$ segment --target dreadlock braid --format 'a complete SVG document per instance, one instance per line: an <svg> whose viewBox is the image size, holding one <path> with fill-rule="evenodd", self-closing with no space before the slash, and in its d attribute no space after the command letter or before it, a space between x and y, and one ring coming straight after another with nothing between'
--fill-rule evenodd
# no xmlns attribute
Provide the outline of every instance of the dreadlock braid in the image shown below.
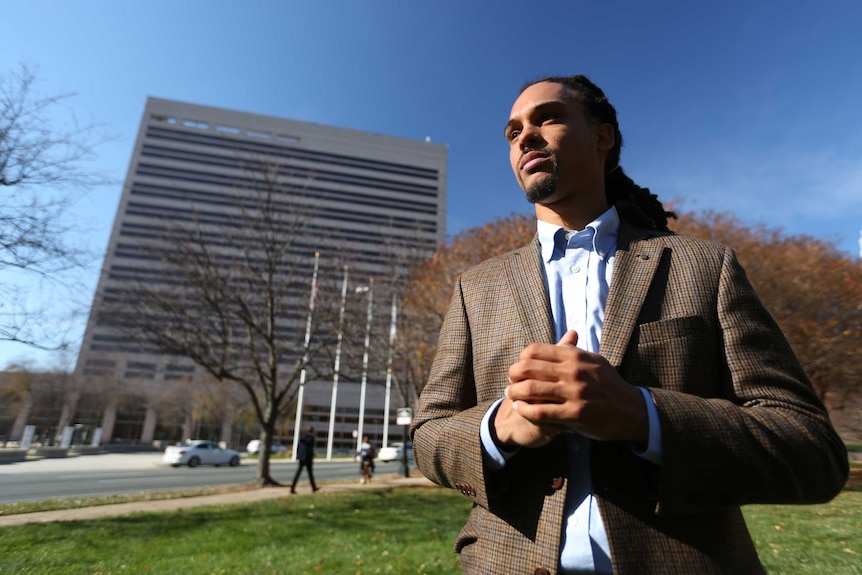
<svg viewBox="0 0 862 575"><path fill-rule="evenodd" d="M614 146L608 153L605 163L605 191L608 204L616 206L620 216L631 224L642 228L664 231L668 231L667 223L669 218L677 218L673 211L666 211L656 195L651 193L649 189L640 187L625 174L619 163L623 139L618 124L616 110L610 103L602 90L583 75L553 76L527 83L521 91L532 85L542 82L550 82L564 85L583 106L589 118L596 122L610 124L614 130Z"/></svg>
<svg viewBox="0 0 862 575"><path fill-rule="evenodd" d="M605 187L607 200L609 204L616 206L618 213L631 224L642 228L663 231L668 231L668 218L676 218L675 212L665 210L663 204L658 199L656 194L651 193L648 188L640 187L630 178L626 175L621 167L618 166L605 175Z"/></svg>

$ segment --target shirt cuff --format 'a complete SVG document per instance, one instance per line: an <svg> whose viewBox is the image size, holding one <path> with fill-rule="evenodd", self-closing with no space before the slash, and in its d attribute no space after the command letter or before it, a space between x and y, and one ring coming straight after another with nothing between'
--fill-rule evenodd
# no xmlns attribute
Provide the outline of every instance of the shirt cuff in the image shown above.
<svg viewBox="0 0 862 575"><path fill-rule="evenodd" d="M485 456L486 463L494 470L498 470L503 468L508 460L517 453L517 449L511 451L503 449L497 445L494 434L491 429L491 422L499 406L504 400L504 398L500 398L491 405L484 415L480 425L480 436L481 442Z"/></svg>
<svg viewBox="0 0 862 575"><path fill-rule="evenodd" d="M645 448L639 444L631 442L629 444L633 452L640 457L658 465L662 465L662 454L661 431L660 422L656 405L650 392L645 388L639 387L644 399L646 405L648 417L648 442Z"/></svg>

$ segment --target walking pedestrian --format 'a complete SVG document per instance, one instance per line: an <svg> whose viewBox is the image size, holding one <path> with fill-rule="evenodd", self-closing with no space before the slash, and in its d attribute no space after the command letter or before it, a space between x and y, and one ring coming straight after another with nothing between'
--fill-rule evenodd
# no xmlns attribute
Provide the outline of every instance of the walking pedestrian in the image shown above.
<svg viewBox="0 0 862 575"><path fill-rule="evenodd" d="M315 443L314 430L313 426L307 426L305 433L300 439L297 449L297 455L298 465L291 487L291 493L296 494L295 488L303 468L307 468L309 478L313 493L320 489L316 484L313 473L313 463Z"/></svg>

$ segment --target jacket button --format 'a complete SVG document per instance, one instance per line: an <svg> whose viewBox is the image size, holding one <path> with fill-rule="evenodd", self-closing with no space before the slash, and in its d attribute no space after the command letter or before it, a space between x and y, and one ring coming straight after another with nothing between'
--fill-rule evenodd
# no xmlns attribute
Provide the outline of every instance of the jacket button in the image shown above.
<svg viewBox="0 0 862 575"><path fill-rule="evenodd" d="M564 484L564 480L562 476L558 476L553 478L551 485L554 490L561 490Z"/></svg>
<svg viewBox="0 0 862 575"><path fill-rule="evenodd" d="M534 569L533 574L536 575L550 575L550 571L547 569L542 567L538 567Z"/></svg>
<svg viewBox="0 0 862 575"><path fill-rule="evenodd" d="M463 495L468 496L475 496L475 489L471 485L464 483L455 483L454 485L457 490Z"/></svg>

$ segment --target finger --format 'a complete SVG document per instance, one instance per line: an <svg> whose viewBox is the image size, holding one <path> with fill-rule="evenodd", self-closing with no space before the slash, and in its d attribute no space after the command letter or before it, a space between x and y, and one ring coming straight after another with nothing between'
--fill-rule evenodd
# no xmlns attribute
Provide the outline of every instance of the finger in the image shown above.
<svg viewBox="0 0 862 575"><path fill-rule="evenodd" d="M555 383L560 381L561 377L560 370L560 362L540 360L529 359L519 361L511 366L508 373L510 385L528 380L532 380Z"/></svg>
<svg viewBox="0 0 862 575"><path fill-rule="evenodd" d="M574 330L568 330L556 345L563 346L576 347L578 340L578 333Z"/></svg>
<svg viewBox="0 0 862 575"><path fill-rule="evenodd" d="M565 423L566 419L565 413L562 406L554 404L533 404L521 401L512 403L512 409L522 417L534 424L540 426L547 433L555 434L562 431L566 431L569 426Z"/></svg>
<svg viewBox="0 0 862 575"><path fill-rule="evenodd" d="M519 356L519 361L540 360L558 363L569 360L573 358L572 353L579 354L584 351L574 345L577 340L577 332L571 331L566 333L560 341L556 344L539 344L535 343L522 350Z"/></svg>
<svg viewBox="0 0 862 575"><path fill-rule="evenodd" d="M558 383L552 383L528 379L508 386L505 391L505 397L513 401L525 401L529 403L560 403L565 401L564 391Z"/></svg>

